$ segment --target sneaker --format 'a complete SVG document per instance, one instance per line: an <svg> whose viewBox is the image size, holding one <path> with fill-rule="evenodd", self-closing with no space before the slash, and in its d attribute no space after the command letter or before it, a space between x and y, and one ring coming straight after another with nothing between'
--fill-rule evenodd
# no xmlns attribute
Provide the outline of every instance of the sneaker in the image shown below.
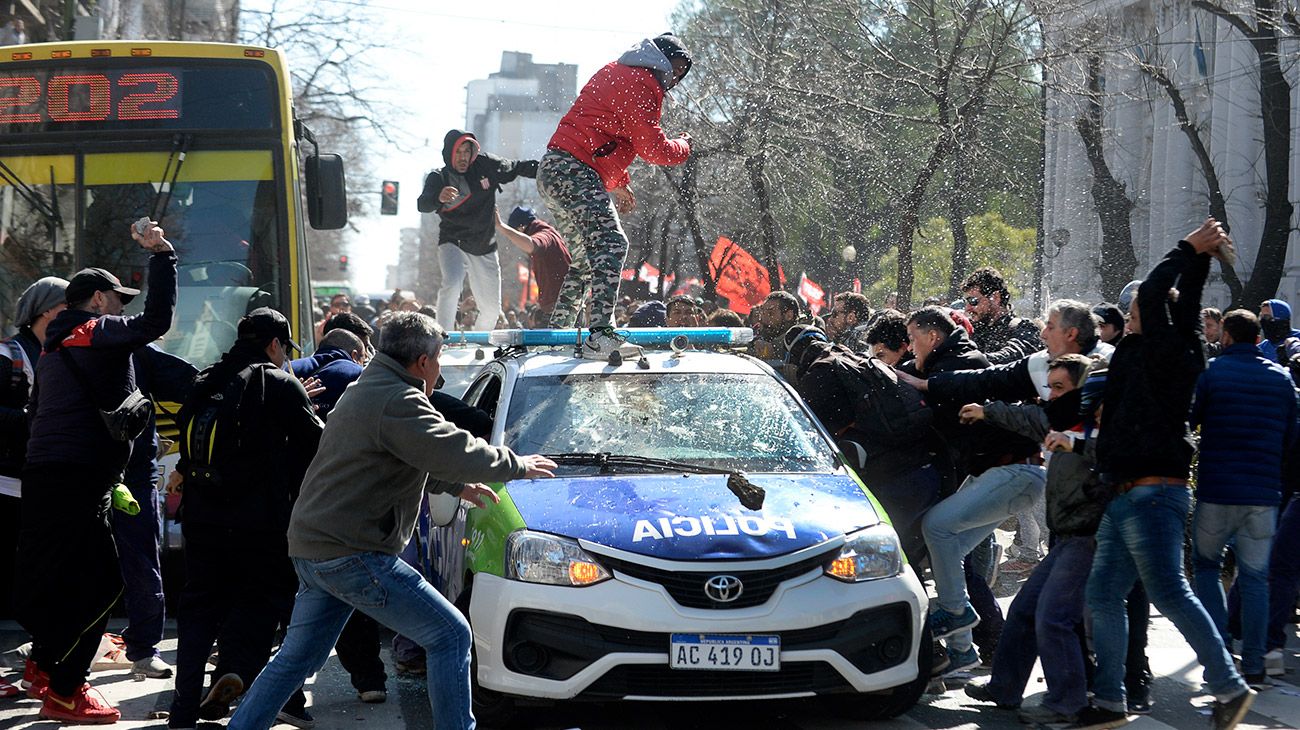
<svg viewBox="0 0 1300 730"><path fill-rule="evenodd" d="M1267 652L1264 656L1264 660L1265 674L1269 676L1281 676L1285 674L1285 656L1281 649L1274 649Z"/></svg>
<svg viewBox="0 0 1300 730"><path fill-rule="evenodd" d="M1151 713L1153 704L1150 691L1150 680L1149 676L1141 681L1135 681L1130 684L1126 683L1126 707L1129 714L1136 715L1147 715Z"/></svg>
<svg viewBox="0 0 1300 730"><path fill-rule="evenodd" d="M23 690L18 686L0 679L0 699L18 697L23 694Z"/></svg>
<svg viewBox="0 0 1300 730"><path fill-rule="evenodd" d="M981 663L978 653L974 646L970 646L967 650L959 652L949 648L948 652L950 664L944 673L943 677L949 677L961 672L979 667Z"/></svg>
<svg viewBox="0 0 1300 730"><path fill-rule="evenodd" d="M1021 723L1029 725L1060 725L1078 722L1078 715L1061 713L1040 705L1034 705L1020 710L1017 717Z"/></svg>
<svg viewBox="0 0 1300 730"><path fill-rule="evenodd" d="M929 618L932 636L936 640L942 639L965 630L972 629L980 623L980 617L971 604L967 602L961 614L953 614L940 607L929 614Z"/></svg>
<svg viewBox="0 0 1300 730"><path fill-rule="evenodd" d="M164 661L157 654L149 657L135 661L132 665L132 673L137 678L167 679L173 676L173 668Z"/></svg>
<svg viewBox="0 0 1300 730"><path fill-rule="evenodd" d="M1089 706L1079 712L1074 723L1068 726L1068 730L1104 730L1121 727L1128 724L1130 720L1129 716L1124 713L1093 706Z"/></svg>
<svg viewBox="0 0 1300 730"><path fill-rule="evenodd" d="M582 350L585 358L604 359L612 353L617 352L625 358L639 356L643 350L638 346L627 342L626 338L618 333L611 327L594 327L584 341Z"/></svg>
<svg viewBox="0 0 1300 730"><path fill-rule="evenodd" d="M1214 702L1212 706L1212 724L1215 730L1231 730L1245 717L1257 696L1256 692L1250 688L1246 691L1228 702Z"/></svg>
<svg viewBox="0 0 1300 730"><path fill-rule="evenodd" d="M49 685L49 674L39 669L34 661L28 659L25 665L24 676L19 685L25 688L28 698L35 699L43 699Z"/></svg>
<svg viewBox="0 0 1300 730"><path fill-rule="evenodd" d="M287 708L280 710L275 719L279 722L291 725L302 730L309 730L315 726L315 721L306 708L300 708L291 710Z"/></svg>
<svg viewBox="0 0 1300 730"><path fill-rule="evenodd" d="M1022 559L1008 560L999 567L1002 572L1019 574L1033 571L1040 564L1036 561L1032 561Z"/></svg>
<svg viewBox="0 0 1300 730"><path fill-rule="evenodd" d="M395 672L400 676L419 678L425 677L427 672L427 663L424 659L417 662L408 662L400 660L394 660Z"/></svg>
<svg viewBox="0 0 1300 730"><path fill-rule="evenodd" d="M1020 703L1006 704L998 702L993 696L989 690L987 684L967 683L964 687L964 693L969 697L977 701L995 705L998 709L1009 710L1015 710L1020 707Z"/></svg>
<svg viewBox="0 0 1300 730"><path fill-rule="evenodd" d="M943 645L936 641L932 645L932 655L931 677L939 677L946 672L951 663L951 659Z"/></svg>
<svg viewBox="0 0 1300 730"><path fill-rule="evenodd" d="M358 693L359 699L362 703L377 704L386 702L387 696L386 690L380 689L376 690L371 690L361 691Z"/></svg>
<svg viewBox="0 0 1300 730"><path fill-rule="evenodd" d="M201 719L211 721L223 719L230 713L230 703L243 694L244 690L244 683L238 675L233 673L228 673L215 680L199 707L198 714Z"/></svg>
<svg viewBox="0 0 1300 730"><path fill-rule="evenodd" d="M119 711L107 703L97 689L93 691L89 684L83 684L71 697L61 696L52 691L46 691L39 715L40 718L70 724L109 724L117 722L121 716Z"/></svg>
<svg viewBox="0 0 1300 730"><path fill-rule="evenodd" d="M90 666L91 671L103 671L107 670L131 668L134 664L126 657L126 647L121 637L114 634L105 633L102 637L95 658Z"/></svg>

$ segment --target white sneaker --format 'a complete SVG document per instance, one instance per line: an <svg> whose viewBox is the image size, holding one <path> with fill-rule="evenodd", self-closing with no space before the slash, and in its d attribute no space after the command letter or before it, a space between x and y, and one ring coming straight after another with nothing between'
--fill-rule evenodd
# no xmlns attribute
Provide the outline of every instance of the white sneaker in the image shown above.
<svg viewBox="0 0 1300 730"><path fill-rule="evenodd" d="M1285 657L1283 653L1280 649L1274 649L1267 652L1264 656L1264 667L1266 676L1281 676L1285 674Z"/></svg>
<svg viewBox="0 0 1300 730"><path fill-rule="evenodd" d="M593 328L588 336L584 341L582 350L584 358L595 359L605 359L613 352L617 351L625 358L637 357L641 355L642 351L641 347L627 342L626 338L619 334L611 327L604 327L600 328Z"/></svg>
<svg viewBox="0 0 1300 730"><path fill-rule="evenodd" d="M135 661L132 665L132 672L138 678L166 679L173 676L173 668L169 665L157 655L155 655Z"/></svg>

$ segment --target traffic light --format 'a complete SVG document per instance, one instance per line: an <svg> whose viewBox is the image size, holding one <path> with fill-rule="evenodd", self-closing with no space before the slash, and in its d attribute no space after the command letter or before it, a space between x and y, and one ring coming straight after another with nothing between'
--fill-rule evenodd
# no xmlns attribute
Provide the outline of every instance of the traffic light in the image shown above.
<svg viewBox="0 0 1300 730"><path fill-rule="evenodd" d="M381 215L396 215L398 212L399 183L395 181L386 181L382 182L381 193L381 207L380 211Z"/></svg>
<svg viewBox="0 0 1300 730"><path fill-rule="evenodd" d="M338 258L340 272L346 272L348 269L348 255L340 255Z"/></svg>

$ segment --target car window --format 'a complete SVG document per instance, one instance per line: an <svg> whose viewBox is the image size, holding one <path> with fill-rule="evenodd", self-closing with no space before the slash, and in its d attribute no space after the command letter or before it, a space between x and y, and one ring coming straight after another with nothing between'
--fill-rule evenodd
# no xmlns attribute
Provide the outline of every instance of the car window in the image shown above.
<svg viewBox="0 0 1300 730"><path fill-rule="evenodd" d="M526 377L517 380L509 406L505 434L506 444L519 453L560 453L605 452L675 460L694 464L760 472L827 472L835 470L835 461L830 445L786 390L768 375L678 373L631 373L627 374Z"/></svg>

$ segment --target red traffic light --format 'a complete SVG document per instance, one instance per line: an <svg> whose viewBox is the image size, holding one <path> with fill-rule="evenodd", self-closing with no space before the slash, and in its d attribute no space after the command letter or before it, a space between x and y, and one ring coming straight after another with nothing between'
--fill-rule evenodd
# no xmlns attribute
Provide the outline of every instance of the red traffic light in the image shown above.
<svg viewBox="0 0 1300 730"><path fill-rule="evenodd" d="M385 181L383 184L383 188L382 192L386 195L394 195L397 191L397 184L392 181Z"/></svg>

